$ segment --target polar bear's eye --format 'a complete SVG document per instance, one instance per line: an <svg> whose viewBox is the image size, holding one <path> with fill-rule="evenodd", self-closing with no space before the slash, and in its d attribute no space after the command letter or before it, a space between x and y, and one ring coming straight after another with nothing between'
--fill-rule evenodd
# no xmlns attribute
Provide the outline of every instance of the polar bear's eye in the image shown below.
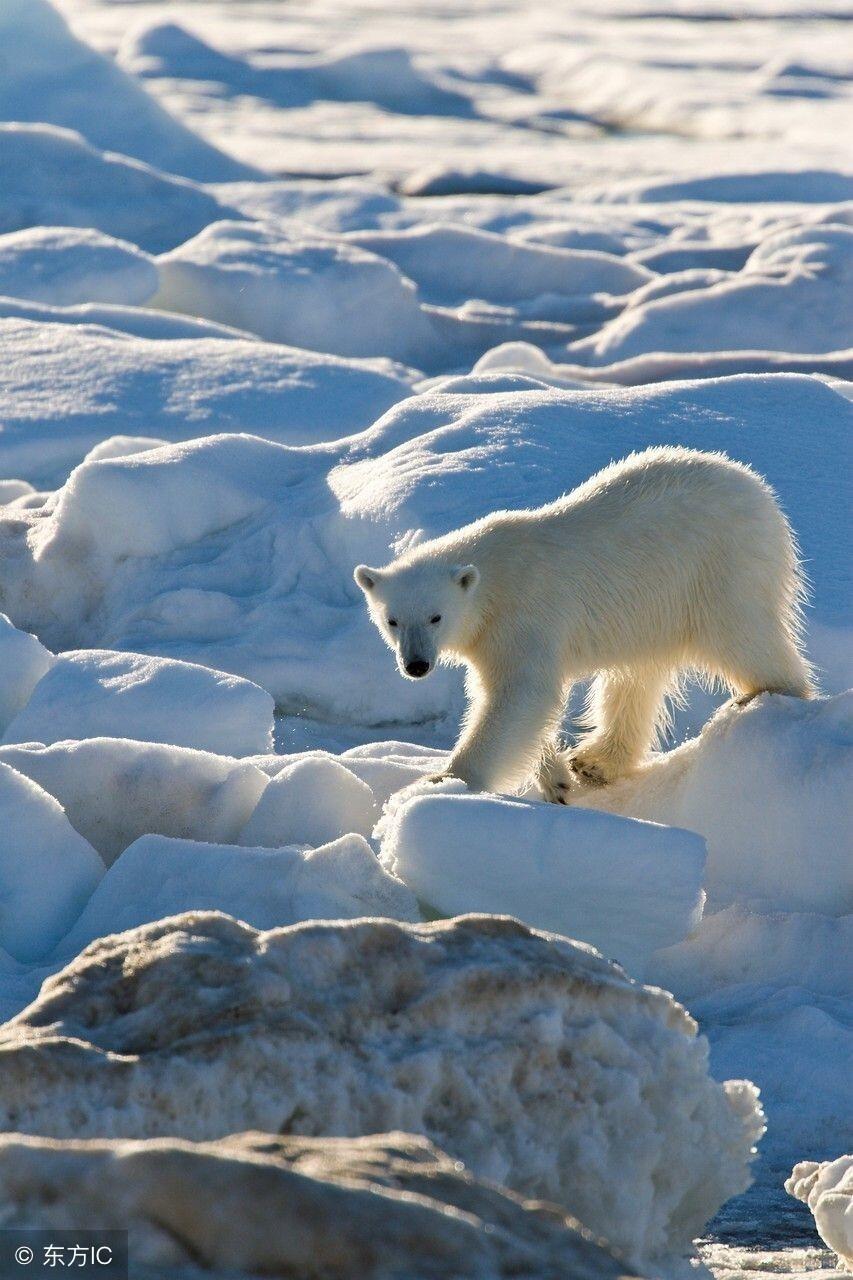
<svg viewBox="0 0 853 1280"><path fill-rule="evenodd" d="M396 619L388 617L388 625L393 628L396 628L398 624Z"/></svg>
<svg viewBox="0 0 853 1280"><path fill-rule="evenodd" d="M430 618L430 623L434 625L439 623L441 620L441 614L436 614Z"/></svg>

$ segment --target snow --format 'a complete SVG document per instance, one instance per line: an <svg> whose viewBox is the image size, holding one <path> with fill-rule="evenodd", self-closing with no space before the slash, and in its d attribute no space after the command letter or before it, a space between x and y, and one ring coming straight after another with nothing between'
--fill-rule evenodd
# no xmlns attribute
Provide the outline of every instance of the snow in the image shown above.
<svg viewBox="0 0 853 1280"><path fill-rule="evenodd" d="M59 801L73 825L95 848L108 866L139 836L155 834L221 843L235 843L255 809L269 780L253 763L190 748L119 738L95 737L78 741L63 741L49 745L0 746L0 761L32 779Z"/></svg>
<svg viewBox="0 0 853 1280"><path fill-rule="evenodd" d="M813 1215L820 1236L837 1255L839 1268L853 1271L853 1155L846 1155L835 1160L819 1163L807 1161L797 1163L785 1185L790 1194L807 1203Z"/></svg>
<svg viewBox="0 0 853 1280"><path fill-rule="evenodd" d="M317 847L348 833L370 836L379 814L371 788L342 763L329 756L316 756L296 760L283 768L269 781L260 800L242 831L238 842L245 845L260 844L274 847L284 843Z"/></svg>
<svg viewBox="0 0 853 1280"><path fill-rule="evenodd" d="M312 1136L356 1136L398 1129L424 1134L480 1177L564 1206L630 1264L677 1256L720 1202L747 1183L750 1152L763 1127L753 1088L741 1080L718 1084L707 1073L707 1047L689 1016L666 992L634 983L594 951L497 916L472 916L423 926L368 919L307 924L260 933L228 916L197 911L98 940L43 986L37 1000L0 1032L3 1124L22 1133L82 1137L176 1136L203 1141L250 1128ZM147 846L178 858L187 850L157 836ZM227 852L211 849L212 870L239 866ZM145 841L132 850L141 875ZM278 855L254 854L270 868ZM101 886L120 871L119 859Z"/></svg>
<svg viewBox="0 0 853 1280"><path fill-rule="evenodd" d="M293 847L244 847L145 835L126 848L103 876L71 929L54 947L54 956L63 960L75 956L92 940L191 910L228 911L261 930L311 919L348 919L378 915L410 920L419 919L414 895L401 883L383 871L366 841L354 834L303 852Z"/></svg>
<svg viewBox="0 0 853 1280"><path fill-rule="evenodd" d="M81 650L62 653L38 683L26 705L4 730L3 743L54 743L73 738L125 737L223 753L227 747L236 756L258 753L271 745L273 704L269 694L247 681L203 666L169 659L107 650Z"/></svg>
<svg viewBox="0 0 853 1280"><path fill-rule="evenodd" d="M36 685L46 673L54 661L53 655L31 634L19 630L13 626L5 614L0 613L0 733L4 730L27 703Z"/></svg>
<svg viewBox="0 0 853 1280"><path fill-rule="evenodd" d="M109 312L102 306L93 312L27 314L0 321L0 332L5 358L0 370L4 431L0 437L0 463L13 476L57 486L94 446L115 434L141 434L177 441L220 432L248 432L296 444L339 438L367 427L395 402L409 394L410 378L389 360L353 361L245 340L225 329L210 337L173 316L128 308Z"/></svg>
<svg viewBox="0 0 853 1280"><path fill-rule="evenodd" d="M205 181L226 181L246 174L246 168L204 142L159 106L113 62L74 37L62 18L46 0L5 0L0 15L0 38L6 58L0 101L0 117L7 120L45 122L79 131L97 146L154 163L166 170Z"/></svg>
<svg viewBox="0 0 853 1280"><path fill-rule="evenodd" d="M737 7L607 0L597 5L336 3L3 0L0 7L0 694L0 1008L6 1017L36 999L24 1046L1 1055L8 1124L44 1132L128 1133L167 1140L153 1185L180 1159L177 1141L258 1125L265 1143L405 1127L435 1137L473 1172L559 1202L640 1262L707 1232L698 1252L717 1279L829 1274L813 1223L837 1244L849 1173L834 1173L849 1119L851 874L849 869L850 635L849 443L851 414L849 76L842 1L738 0ZM549 502L611 460L660 442L724 451L767 476L799 537L811 586L806 635L822 694L810 704L765 697L739 710L692 683L662 751L626 782L547 808L536 795L478 796L423 781L443 769L465 703L458 671L402 682L363 607L351 570L497 509ZM667 997L647 993L585 950L489 917L484 924L283 926L320 916L393 915L404 921L462 910L499 911L596 945L685 1003L708 1043ZM516 1203L471 1182L427 1234L479 1205L500 1225ZM711 1085L713 1080L754 1080L768 1117L750 1189L707 1217L745 1182L746 1150L759 1134L750 1087ZM500 1233L481 1229L464 1256L475 1268ZM151 979L150 999L128 1016L125 994ZM582 690L575 692L563 730L571 739ZM311 1160L356 1162L329 1145ZM213 907L270 933L197 912ZM676 1276L672 1257L645 1274ZM369 1149L386 1162L388 1135Z"/></svg>
<svg viewBox="0 0 853 1280"><path fill-rule="evenodd" d="M3 762L0 766L0 896L3 902L0 917L0 947L18 961L33 962L46 954L71 925L104 873L103 864L92 846L72 828L59 802L35 783Z"/></svg>
<svg viewBox="0 0 853 1280"><path fill-rule="evenodd" d="M681 941L700 921L703 899L704 842L691 832L558 806L465 794L439 794L428 784L399 794L383 823L382 863L412 888L429 913L451 916L474 910L516 915L537 927L587 942L643 978L650 956L659 948Z"/></svg>
<svg viewBox="0 0 853 1280"><path fill-rule="evenodd" d="M197 186L109 150L103 152L75 130L46 124L0 123L0 158L4 179L0 193L0 231L9 232L40 225L95 228L108 235L130 241L149 252L159 252L178 244L224 212L215 196Z"/></svg>
<svg viewBox="0 0 853 1280"><path fill-rule="evenodd" d="M100 302L136 305L144 304L156 291L158 279L154 263L134 245L111 238L92 230L58 227L43 227L0 236L0 293L60 305L71 305L81 302Z"/></svg>

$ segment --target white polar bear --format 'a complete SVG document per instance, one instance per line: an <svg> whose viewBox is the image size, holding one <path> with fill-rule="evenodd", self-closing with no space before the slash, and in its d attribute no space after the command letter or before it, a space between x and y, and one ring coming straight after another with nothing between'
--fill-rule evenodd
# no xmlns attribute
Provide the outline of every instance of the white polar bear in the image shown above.
<svg viewBox="0 0 853 1280"><path fill-rule="evenodd" d="M381 570L359 565L353 576L367 597L373 620L395 653L403 675L421 679L440 661L467 665L469 710L446 772L478 790L512 789L534 774L548 799L565 802L572 782L607 783L640 763L666 720L666 698L687 669L721 681L744 700L765 690L809 698L814 692L811 670L801 651L802 578L794 538L769 486L749 468L723 455L659 446L610 465L569 494L539 509L495 512L459 530L418 545ZM571 682L596 674L584 725L588 731L571 751L561 749L558 732Z"/></svg>

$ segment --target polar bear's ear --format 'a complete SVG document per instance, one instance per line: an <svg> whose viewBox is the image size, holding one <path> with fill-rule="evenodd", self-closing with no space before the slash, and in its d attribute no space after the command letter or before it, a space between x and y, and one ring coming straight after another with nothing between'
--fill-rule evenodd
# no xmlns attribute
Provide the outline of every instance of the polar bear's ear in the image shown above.
<svg viewBox="0 0 853 1280"><path fill-rule="evenodd" d="M476 566L470 564L456 567L453 572L453 579L464 591L469 592L474 590L480 581L480 574Z"/></svg>
<svg viewBox="0 0 853 1280"><path fill-rule="evenodd" d="M369 593L372 591L381 575L379 570L363 565L358 565L353 572L354 580L364 593Z"/></svg>

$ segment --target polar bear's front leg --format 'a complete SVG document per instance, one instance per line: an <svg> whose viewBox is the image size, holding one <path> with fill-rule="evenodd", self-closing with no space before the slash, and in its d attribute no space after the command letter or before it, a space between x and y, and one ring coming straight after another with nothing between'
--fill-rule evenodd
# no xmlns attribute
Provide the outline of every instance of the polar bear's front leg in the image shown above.
<svg viewBox="0 0 853 1280"><path fill-rule="evenodd" d="M447 766L447 773L466 782L471 789L484 791L507 790L518 786L536 769L544 738L555 730L563 705L561 682L552 676L529 674L478 690L472 702L465 727Z"/></svg>

